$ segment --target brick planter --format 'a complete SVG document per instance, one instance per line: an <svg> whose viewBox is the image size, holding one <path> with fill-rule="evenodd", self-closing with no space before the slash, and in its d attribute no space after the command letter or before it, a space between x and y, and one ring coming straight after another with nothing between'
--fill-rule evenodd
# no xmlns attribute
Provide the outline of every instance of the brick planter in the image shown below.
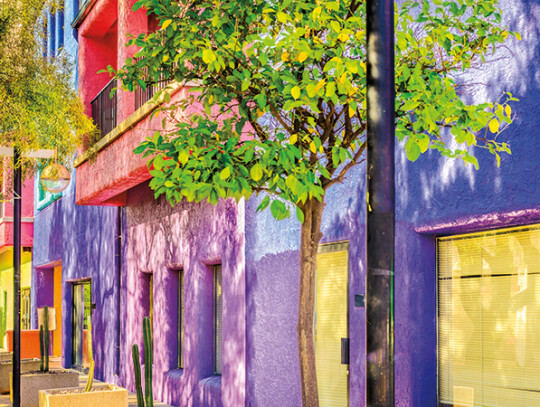
<svg viewBox="0 0 540 407"><path fill-rule="evenodd" d="M128 394L126 389L113 385L106 384L94 386L90 392L86 392L81 388L69 388L49 390L43 390L39 391L39 407L92 407L101 406L128 407Z"/></svg>
<svg viewBox="0 0 540 407"><path fill-rule="evenodd" d="M46 389L54 389L72 387L79 387L79 373L71 370L52 370L46 373L38 371L34 371L21 374L20 384L21 388L21 407L38 407L39 403L39 391ZM11 400L13 400L13 394L11 390ZM10 374L10 385L11 381L12 374Z"/></svg>

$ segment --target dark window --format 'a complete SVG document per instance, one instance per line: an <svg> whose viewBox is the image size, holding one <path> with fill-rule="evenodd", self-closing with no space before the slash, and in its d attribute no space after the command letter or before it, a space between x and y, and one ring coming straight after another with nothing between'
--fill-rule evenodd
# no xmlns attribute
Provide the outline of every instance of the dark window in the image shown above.
<svg viewBox="0 0 540 407"><path fill-rule="evenodd" d="M184 368L184 299L184 275L183 271L179 271L179 275L178 278L179 282L178 287L178 368Z"/></svg>
<svg viewBox="0 0 540 407"><path fill-rule="evenodd" d="M213 335L214 348L213 355L213 368L214 374L220 375L222 372L222 315L223 307L222 284L222 266L219 265L214 266L213 303L213 326L214 324Z"/></svg>

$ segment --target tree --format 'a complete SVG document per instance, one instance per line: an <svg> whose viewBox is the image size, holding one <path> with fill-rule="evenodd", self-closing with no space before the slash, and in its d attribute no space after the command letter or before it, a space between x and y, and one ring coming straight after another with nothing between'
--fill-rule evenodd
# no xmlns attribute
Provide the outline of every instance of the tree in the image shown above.
<svg viewBox="0 0 540 407"><path fill-rule="evenodd" d="M127 43L139 49L119 71L109 68L129 91L138 86L144 88L165 78L182 83L193 82L198 84L187 100L161 105L158 111L166 117L164 129L142 143L134 152L149 157L148 164L152 178L150 185L157 196L164 194L172 205L182 200L217 203L220 198L248 198L263 191L266 195L257 209L269 208L277 220L288 217L293 206L301 225L298 343L303 405L318 406L313 331L313 318L317 251L321 236L321 222L327 190L343 180L349 170L365 159L366 93L365 5L363 0L307 1L224 0L213 2L202 0L138 0L133 10L144 7L159 20L160 30L134 37ZM457 92L464 84L458 82L456 74L486 60L509 35L518 36L501 25L501 13L496 0L432 0L404 1L396 7L396 134L411 161L432 148L445 156L457 158L478 167L473 147L487 148L499 160L499 152L510 153L509 146L496 138L512 121L509 101L516 100L509 94L503 94L499 100L480 104L466 104ZM204 105L204 112L190 108L196 100ZM161 95L167 103L171 99L166 91Z"/></svg>
<svg viewBox="0 0 540 407"><path fill-rule="evenodd" d="M16 1L0 1L0 145L8 145L18 148L21 152L45 148L57 150L57 158L64 163L69 164L77 147L81 144L83 136L91 136L95 130L90 119L84 113L84 109L76 91L73 87L72 74L73 70L66 57L45 58L43 37L44 23L43 18L46 10L56 11L57 5L53 0L20 0ZM24 165L27 172L32 171L35 165L29 161Z"/></svg>

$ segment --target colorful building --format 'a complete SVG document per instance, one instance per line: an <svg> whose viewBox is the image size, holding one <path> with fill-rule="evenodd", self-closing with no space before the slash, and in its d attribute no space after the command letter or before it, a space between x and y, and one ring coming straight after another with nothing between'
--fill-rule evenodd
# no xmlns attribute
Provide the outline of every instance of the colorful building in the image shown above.
<svg viewBox="0 0 540 407"><path fill-rule="evenodd" d="M4 160L2 164L1 176L2 182L0 189L3 198L0 204L0 332L0 348L8 349L8 344L6 331L13 330L14 317L13 312L13 208L11 201L13 193L12 182L12 171L8 162ZM26 330L30 329L31 309L31 267L33 240L33 177L24 181L22 189L22 204L21 235L22 246L21 261L21 328Z"/></svg>
<svg viewBox="0 0 540 407"><path fill-rule="evenodd" d="M67 0L64 12L49 17L50 37L58 50L60 35L51 27L64 27L64 49L78 57L78 86L87 110L103 131L94 161L82 154L75 160L75 181L60 199L43 209L36 208L32 287L35 292L35 306L54 305L60 312L63 365L84 365L84 317L92 311L97 378L135 389L130 346L142 343L142 317L151 316L154 347L154 397L175 406L297 406L301 405L296 334L298 275L299 223L295 220L276 222L268 212L256 213L257 198L246 202L221 201L218 205L183 203L172 208L149 189L146 162L131 151L162 124L149 118L153 105L146 103L152 92L117 92L112 100L108 95L115 84L97 71L109 65L118 68L135 50L123 46L127 33L137 34L155 29L156 21L142 10L131 12L132 0L89 0L79 7ZM537 333L540 260L540 168L537 143L540 87L535 62L540 59L538 24L540 7L530 1L504 1L506 23L522 34L523 40L510 42L508 58L486 64L485 70L471 73L475 82L485 82L467 96L478 101L510 90L521 101L513 106L517 120L505 134L514 153L504 157L499 168L488 152L477 152L481 170L430 153L410 164L400 149L396 150L395 385L397 406L423 407L473 401L478 405L489 404L491 395L508 404L540 405L534 377L539 374ZM365 294L365 168L359 167L328 193L319 258L317 302L317 349L321 402L322 406L365 406L365 309L355 303L355 296ZM349 337L349 365L340 365L341 338ZM186 87L175 90L172 100L185 97ZM75 30L78 43L72 38L70 24Z"/></svg>

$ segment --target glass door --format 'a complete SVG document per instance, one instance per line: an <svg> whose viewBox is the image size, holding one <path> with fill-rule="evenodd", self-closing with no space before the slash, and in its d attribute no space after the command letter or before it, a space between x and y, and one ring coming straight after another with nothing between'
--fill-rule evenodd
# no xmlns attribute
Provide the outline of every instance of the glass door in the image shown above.
<svg viewBox="0 0 540 407"><path fill-rule="evenodd" d="M81 283L77 283L73 285L73 305L72 342L72 365L76 367L89 367L90 363L88 355L87 331L88 327L88 317L91 316L92 303L91 296L91 284L89 280Z"/></svg>
<svg viewBox="0 0 540 407"><path fill-rule="evenodd" d="M30 287L21 289L21 329L26 330L30 330L30 314L31 310L30 293Z"/></svg>

